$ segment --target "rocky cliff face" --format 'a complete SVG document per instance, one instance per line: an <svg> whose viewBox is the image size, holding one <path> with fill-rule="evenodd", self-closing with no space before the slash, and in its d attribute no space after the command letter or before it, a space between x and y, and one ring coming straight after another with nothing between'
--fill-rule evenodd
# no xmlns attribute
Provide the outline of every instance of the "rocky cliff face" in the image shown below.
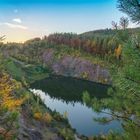
<svg viewBox="0 0 140 140"><path fill-rule="evenodd" d="M108 70L104 68L99 65L91 63L89 60L86 60L82 58L78 57L68 56L64 56L58 60L59 59L55 59L54 50L50 49L46 51L45 51L43 55L43 61L52 69L55 74L60 75L73 77L85 79L91 81L98 82L100 83L111 84L111 79L110 74Z"/></svg>

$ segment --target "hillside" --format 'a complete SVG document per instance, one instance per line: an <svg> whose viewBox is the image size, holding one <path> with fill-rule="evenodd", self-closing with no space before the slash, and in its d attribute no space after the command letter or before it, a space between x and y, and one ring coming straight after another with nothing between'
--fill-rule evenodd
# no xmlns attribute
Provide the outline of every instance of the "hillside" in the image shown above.
<svg viewBox="0 0 140 140"><path fill-rule="evenodd" d="M97 112L101 112L105 109L111 110L109 118L98 118L97 121L101 123L107 123L116 119L122 121L124 132L121 136L111 132L104 136L94 136L98 139L105 137L105 139L111 138L122 139L128 137L135 139L139 138L139 108L140 74L139 75L140 67L140 55L139 28L134 29L130 29L117 31L113 30L103 30L87 32L80 35L69 33L60 33L52 34L42 39L38 38L32 39L20 44L14 43L1 44L0 48L1 52L1 58L0 65L2 70L1 75L1 81L4 81L1 86L5 84L5 74L8 79L16 80L22 86L19 88L10 90L7 94L11 96L14 100L18 99L17 104L13 104L14 101L9 100L13 106L11 111L9 105L3 115L4 119L7 112L12 113L16 112L18 115L11 114L13 118L7 118L12 124L9 131L7 126L2 125L2 130L0 127L0 134L2 134L1 138L5 138L4 132L8 132L7 138L10 134L13 137L18 136L19 139L31 138L32 139L36 137L37 140L42 139L59 139L57 140L66 139L71 140L76 139L75 132L71 127L68 122L66 113L63 115L51 110L45 106L44 102L37 96L33 95L29 89L30 85L35 83L39 83L39 80L48 81L52 81L52 74L55 78L55 89L50 82L50 89L48 89L53 96L60 98L62 94L64 100L68 98L69 101L73 100L77 101L78 99L83 103ZM80 94L83 90L79 85L83 85L82 87L88 88L90 93L92 88L89 87L93 84L91 83L85 85L86 81L91 81L93 82L111 85L108 94L110 96L98 95L102 93L96 93L97 96L93 97L87 91ZM72 78L76 78L76 82L78 85L77 89L72 88L73 92L68 91L67 86L71 86L66 84L67 79L57 78L61 75L62 76L69 77L68 84L74 85ZM65 95L65 92L73 94L74 98L70 99L71 95ZM82 136L80 134L79 138L83 139L88 139L88 137ZM62 87L66 87L63 90L59 89L59 82ZM16 129L15 124L18 123L20 129ZM131 116L135 116L136 119L131 119ZM58 90L62 92L62 93L57 94ZM105 98L98 99L98 96ZM47 76L49 80L44 80ZM18 106L20 111L16 111ZM10 93L15 92L14 96ZM85 81L81 83L80 79ZM0 110L3 111L4 107ZM1 95L4 92L0 92ZM51 93L54 89L55 91ZM65 82L62 80L65 79Z"/></svg>
<svg viewBox="0 0 140 140"><path fill-rule="evenodd" d="M95 36L110 36L115 35L116 31L111 29L104 29L100 30L97 30L86 32L78 35L81 36L91 38ZM135 28L127 28L127 31L130 33L139 33L140 29L139 27Z"/></svg>

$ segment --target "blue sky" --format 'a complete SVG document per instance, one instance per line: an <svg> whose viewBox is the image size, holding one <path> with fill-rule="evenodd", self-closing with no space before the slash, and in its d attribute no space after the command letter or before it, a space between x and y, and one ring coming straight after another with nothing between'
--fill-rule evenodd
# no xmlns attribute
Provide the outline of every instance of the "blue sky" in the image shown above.
<svg viewBox="0 0 140 140"><path fill-rule="evenodd" d="M111 21L113 20L118 22L120 17L124 15L125 14L120 13L116 7L117 3L116 0L0 0L0 35L6 35L7 41L18 41L18 42L27 40L28 39L39 36L40 37L56 32L69 32L80 33L92 30L108 28L111 28Z"/></svg>
<svg viewBox="0 0 140 140"><path fill-rule="evenodd" d="M95 3L93 4L98 3L104 3L109 2L114 0L1 0L0 4L1 3L2 4L17 4L15 5L20 4L30 4L28 3L32 4L30 3L37 4L35 3L40 4L80 4L91 3Z"/></svg>

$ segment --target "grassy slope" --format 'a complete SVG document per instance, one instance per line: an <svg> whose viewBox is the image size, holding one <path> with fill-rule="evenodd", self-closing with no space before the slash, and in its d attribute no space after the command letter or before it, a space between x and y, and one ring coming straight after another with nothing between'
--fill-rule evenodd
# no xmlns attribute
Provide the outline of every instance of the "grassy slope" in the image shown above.
<svg viewBox="0 0 140 140"><path fill-rule="evenodd" d="M10 59L6 59L4 62L5 67L9 74L10 73L16 80L23 81L24 81L23 77L25 77L25 80L29 83L39 79L43 79L43 78L48 76L48 70L43 68L42 66L38 65L31 64L27 64L23 62L17 60L13 58L8 58ZM82 57L82 58L90 60L91 62L95 64L99 64L103 66L110 67L109 65L110 65L109 63L101 59L96 56L93 56L89 54L82 52L83 51L74 50L64 46L65 47L60 46L62 47L57 46L59 47L54 48L56 51L56 59L58 59L64 56L65 55L69 55L77 57Z"/></svg>
<svg viewBox="0 0 140 140"><path fill-rule="evenodd" d="M45 106L41 100L38 100L39 98L30 93L26 88L20 88L15 95L15 96L20 97L27 97L27 99L21 107L20 116L22 120L24 117L24 122L21 123L20 121L19 126L21 129L26 136L26 137L30 139L31 138L29 133L32 133L30 132L26 132L22 127L22 126L27 127L30 129L38 130L42 135L43 139L59 139L61 140L61 137L69 137L69 138L74 136L74 132L73 131L66 120L60 114L56 112L53 112ZM36 80L42 79L48 76L49 75L49 71L41 66L40 65L26 64L25 63L15 59L16 58L9 58L4 60L2 65L11 76L17 80L20 81L24 84L24 80L26 80L28 84L33 82ZM52 115L53 119L51 123L49 124L47 124L41 120L42 121L34 119L34 116L33 116L36 111L38 111L43 114L44 114L47 112ZM25 78L23 81L22 77L26 77ZM28 126L25 125L28 124ZM39 129L40 127L40 131ZM58 135L59 133L59 137Z"/></svg>
<svg viewBox="0 0 140 140"><path fill-rule="evenodd" d="M36 80L38 80L48 76L49 75L49 71L41 66L41 65L26 64L23 62L17 60L13 58L9 58L5 60L4 63L5 67L9 74L11 74L13 77L14 78L19 81L22 81L26 79L27 82L31 83L35 81Z"/></svg>

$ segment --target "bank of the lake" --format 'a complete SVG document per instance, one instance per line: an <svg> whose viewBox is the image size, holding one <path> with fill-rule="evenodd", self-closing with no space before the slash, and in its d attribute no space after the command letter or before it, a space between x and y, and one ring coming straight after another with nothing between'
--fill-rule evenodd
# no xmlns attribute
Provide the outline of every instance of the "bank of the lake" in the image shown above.
<svg viewBox="0 0 140 140"><path fill-rule="evenodd" d="M107 91L110 86L96 83L69 77L58 76L54 76L54 75L47 78L34 82L36 83L31 84L30 89L34 94L39 96L47 107L51 109L52 111L56 111L60 113L62 115L66 115L70 124L76 131L79 135L92 136L96 136L101 134L105 135L109 133L111 129L112 130L120 133L122 130L121 124L122 123L117 120L112 121L108 124L101 124L93 119L104 117L109 117L109 112L110 112L107 108L103 111L107 113L101 113L103 112L98 113L92 109L95 107L87 106L83 101L83 94L84 92L88 92L92 98L96 98L99 100L103 98L110 98L107 93Z"/></svg>

